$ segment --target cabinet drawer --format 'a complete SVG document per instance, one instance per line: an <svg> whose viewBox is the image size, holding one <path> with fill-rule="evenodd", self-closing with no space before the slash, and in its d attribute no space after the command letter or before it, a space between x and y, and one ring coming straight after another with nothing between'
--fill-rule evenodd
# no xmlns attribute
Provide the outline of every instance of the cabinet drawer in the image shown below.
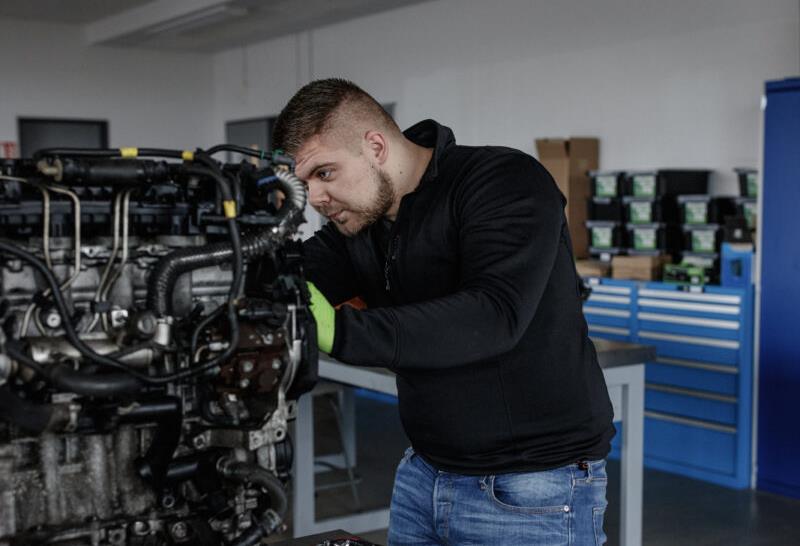
<svg viewBox="0 0 800 546"><path fill-rule="evenodd" d="M738 342L727 340L715 340L704 338L698 338L690 336L678 336L659 332L639 331L638 342L654 346L659 357L663 357L703 361L707 362L734 366L738 365L740 354Z"/></svg>
<svg viewBox="0 0 800 546"><path fill-rule="evenodd" d="M710 393L678 387L650 383L646 385L645 398L645 409L673 416L684 417L712 422L716 424L728 425L732 426L736 424L737 410L737 401L735 397Z"/></svg>
<svg viewBox="0 0 800 546"><path fill-rule="evenodd" d="M737 392L738 382L738 370L732 366L677 359L660 358L655 362L646 363L646 381L661 384L694 389L726 395L735 396Z"/></svg>
<svg viewBox="0 0 800 546"><path fill-rule="evenodd" d="M728 475L733 475L735 471L736 455L736 432L732 427L716 426L687 419L674 418L648 411L645 418L645 457Z"/></svg>

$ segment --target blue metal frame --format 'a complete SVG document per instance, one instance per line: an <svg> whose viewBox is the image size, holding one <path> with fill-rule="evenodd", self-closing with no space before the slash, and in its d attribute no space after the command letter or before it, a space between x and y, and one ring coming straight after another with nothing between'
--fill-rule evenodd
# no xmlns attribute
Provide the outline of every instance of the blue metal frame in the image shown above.
<svg viewBox="0 0 800 546"><path fill-rule="evenodd" d="M584 306L591 336L655 345L659 361L646 363L645 426L645 462L647 466L734 488L750 487L752 426L753 308L754 292L752 286L741 288L707 286L688 293L674 284L591 278L587 282L597 288ZM628 289L627 306L602 300L609 290ZM629 312L625 320L594 313L593 309ZM620 435L612 443L612 457L618 456ZM627 335L607 331L608 326L627 330Z"/></svg>
<svg viewBox="0 0 800 546"><path fill-rule="evenodd" d="M764 112L764 151L763 182L761 191L762 213L759 219L761 234L761 280L760 323L758 465L757 488L800 498L800 474L797 470L800 459L800 428L797 423L800 389L800 292L797 288L797 274L800 269L800 245L797 240L800 229L800 174L800 78L766 83L766 106Z"/></svg>

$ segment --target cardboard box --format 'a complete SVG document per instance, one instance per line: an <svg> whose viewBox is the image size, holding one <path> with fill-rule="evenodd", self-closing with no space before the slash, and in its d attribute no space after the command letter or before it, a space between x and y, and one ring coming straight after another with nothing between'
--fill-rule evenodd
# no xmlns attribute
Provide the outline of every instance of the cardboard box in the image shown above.
<svg viewBox="0 0 800 546"><path fill-rule="evenodd" d="M615 279L630 279L648 281L661 279L664 265L672 262L671 255L660 255L656 256L614 256L611 263L612 267L612 277Z"/></svg>
<svg viewBox="0 0 800 546"><path fill-rule="evenodd" d="M588 171L598 170L599 139L588 137L572 137L568 139L555 138L536 139L535 143L539 160L554 178L560 190L567 198L566 213L575 259L585 258L589 256L589 238L584 224L587 219L587 201L591 194L591 189Z"/></svg>
<svg viewBox="0 0 800 546"><path fill-rule="evenodd" d="M580 277L606 277L610 275L611 271L611 263L597 260L576 260L576 269Z"/></svg>

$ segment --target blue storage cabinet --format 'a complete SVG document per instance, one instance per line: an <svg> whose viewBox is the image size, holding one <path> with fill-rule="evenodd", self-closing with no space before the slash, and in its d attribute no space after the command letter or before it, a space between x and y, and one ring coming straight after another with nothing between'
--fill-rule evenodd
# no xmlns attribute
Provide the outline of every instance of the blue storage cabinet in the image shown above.
<svg viewBox="0 0 800 546"><path fill-rule="evenodd" d="M800 461L800 427L798 423L800 392L800 291L797 283L800 272L800 213L800 79L800 78L766 83L766 106L764 112L764 158L762 191L762 217L758 219L761 232L761 290L760 313L757 487L768 491L800 498L800 473L797 466Z"/></svg>
<svg viewBox="0 0 800 546"><path fill-rule="evenodd" d="M750 486L751 466L752 412L753 287L739 288L704 287L698 291L687 292L674 285L662 283L646 283L599 278L587 279L594 290L583 308L591 336L654 345L657 351L657 359L646 364L645 419L645 462L647 466L735 488L746 488ZM618 437L614 442L612 456L618 453Z"/></svg>

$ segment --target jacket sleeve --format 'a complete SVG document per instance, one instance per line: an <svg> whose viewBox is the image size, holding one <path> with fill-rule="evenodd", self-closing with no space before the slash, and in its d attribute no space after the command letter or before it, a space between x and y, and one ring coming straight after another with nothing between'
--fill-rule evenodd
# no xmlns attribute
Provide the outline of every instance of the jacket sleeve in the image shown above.
<svg viewBox="0 0 800 546"><path fill-rule="evenodd" d="M348 253L343 235L339 233L333 224L327 223L310 238L303 243L304 269L306 279L314 283L331 304L335 306L354 298L359 294L356 284L354 269Z"/></svg>
<svg viewBox="0 0 800 546"><path fill-rule="evenodd" d="M337 311L335 340L332 355L345 362L360 365L374 365L400 369L432 369L471 364L502 355L517 344L533 318L551 274L562 237L564 199L548 172L531 157L517 153L505 155L488 165L483 165L463 180L453 198L453 220L458 227L461 282L458 290L449 295L416 304L360 311L344 308Z"/></svg>

